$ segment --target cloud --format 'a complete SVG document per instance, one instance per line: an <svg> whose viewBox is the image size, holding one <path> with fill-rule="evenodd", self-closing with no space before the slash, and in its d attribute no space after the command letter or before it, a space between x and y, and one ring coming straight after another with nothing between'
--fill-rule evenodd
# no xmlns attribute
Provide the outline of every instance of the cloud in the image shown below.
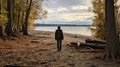
<svg viewBox="0 0 120 67"><path fill-rule="evenodd" d="M85 6L89 4L91 0L48 0L48 5L46 5L50 8L54 8L58 7L56 8L63 7L69 7L75 5L81 5Z"/></svg>
<svg viewBox="0 0 120 67"><path fill-rule="evenodd" d="M77 13L75 12L79 13L82 12L80 13L84 12L82 13L87 12L88 12L88 6L75 5L73 6L71 6L71 8L62 7L58 8L54 8L48 9L48 13L57 13L61 14L68 13Z"/></svg>
<svg viewBox="0 0 120 67"><path fill-rule="evenodd" d="M88 6L76 5L75 5L71 7L73 11L74 10L87 10L88 8Z"/></svg>
<svg viewBox="0 0 120 67"><path fill-rule="evenodd" d="M61 11L65 11L69 9L65 8L62 7L62 8L57 9L56 11L60 12Z"/></svg>
<svg viewBox="0 0 120 67"><path fill-rule="evenodd" d="M45 8L48 12L48 17L46 21L47 22L91 22L91 19L89 19L93 17L93 14L89 12L88 11L88 6L90 6L90 1L92 0L49 0L47 4L47 7L46 5L44 6Z"/></svg>
<svg viewBox="0 0 120 67"><path fill-rule="evenodd" d="M93 14L91 13L80 13L82 14L78 13L67 13L65 14L57 14L49 15L49 19L48 17L47 21L51 21L52 23L52 21L61 22L85 22L90 21L91 16L93 16ZM54 19L53 20L53 18L54 18Z"/></svg>
<svg viewBox="0 0 120 67"><path fill-rule="evenodd" d="M49 14L50 13L56 13L65 11L69 11L67 10L69 9L62 7L58 8L52 8L47 10Z"/></svg>

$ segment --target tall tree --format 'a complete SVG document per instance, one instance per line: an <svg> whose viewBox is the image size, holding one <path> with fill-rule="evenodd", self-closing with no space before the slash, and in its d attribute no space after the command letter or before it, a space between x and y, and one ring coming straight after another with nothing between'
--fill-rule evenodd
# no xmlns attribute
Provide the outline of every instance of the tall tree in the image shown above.
<svg viewBox="0 0 120 67"><path fill-rule="evenodd" d="M119 39L117 35L116 25L115 20L114 6L114 0L105 0L105 23L106 37L106 46L107 44L105 55L107 60L109 57L112 57L113 60L116 60L118 56L119 58L120 54L120 50Z"/></svg>
<svg viewBox="0 0 120 67"><path fill-rule="evenodd" d="M0 19L0 38L1 37L3 36L3 30L2 23L2 19ZM2 17L2 1L0 0L0 18Z"/></svg>
<svg viewBox="0 0 120 67"><path fill-rule="evenodd" d="M104 26L105 22L105 17L104 6L105 8L104 1L102 0L92 0L92 2L93 10L92 10L95 15L93 20L93 24L92 25L97 28L93 29L92 28L92 33L94 37L105 40L105 30Z"/></svg>
<svg viewBox="0 0 120 67"><path fill-rule="evenodd" d="M18 21L17 30L19 33L20 29L20 19L21 13L20 15L21 11L21 9L22 8L18 7Z"/></svg>
<svg viewBox="0 0 120 67"><path fill-rule="evenodd" d="M120 23L119 17L120 13L119 8L120 8L120 4L118 4L118 0L114 0L115 2L114 3L115 13L116 25L118 37L120 37L119 35L120 33L120 29L119 31L120 26L119 21ZM119 39L120 41L120 38Z"/></svg>
<svg viewBox="0 0 120 67"><path fill-rule="evenodd" d="M8 17L8 22L6 28L6 32L8 36L12 36L13 31L12 26L13 28L13 0L7 0L7 5Z"/></svg>
<svg viewBox="0 0 120 67"><path fill-rule="evenodd" d="M1 0L0 1L0 16L1 14L2 4Z"/></svg>
<svg viewBox="0 0 120 67"><path fill-rule="evenodd" d="M15 0L14 13L14 29L15 31L13 32L21 33L18 31L21 31L23 20L24 22L24 15L20 13L25 13L25 11L26 7L25 9L26 4L26 0Z"/></svg>
<svg viewBox="0 0 120 67"><path fill-rule="evenodd" d="M28 35L28 25L29 17L31 9L32 4L32 0L30 0L29 6L28 7L26 11L25 22L24 21L25 27L24 25L23 35Z"/></svg>

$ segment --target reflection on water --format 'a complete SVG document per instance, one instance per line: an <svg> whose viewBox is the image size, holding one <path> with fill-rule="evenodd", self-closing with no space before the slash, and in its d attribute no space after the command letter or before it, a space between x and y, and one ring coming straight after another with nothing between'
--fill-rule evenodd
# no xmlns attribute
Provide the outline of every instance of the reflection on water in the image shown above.
<svg viewBox="0 0 120 67"><path fill-rule="evenodd" d="M60 28L64 31L62 32L68 33L77 34L84 35L91 36L91 32L90 27L84 26L63 26ZM57 26L38 26L34 28L36 29L34 30L41 30L46 31L50 31L54 32L57 28Z"/></svg>

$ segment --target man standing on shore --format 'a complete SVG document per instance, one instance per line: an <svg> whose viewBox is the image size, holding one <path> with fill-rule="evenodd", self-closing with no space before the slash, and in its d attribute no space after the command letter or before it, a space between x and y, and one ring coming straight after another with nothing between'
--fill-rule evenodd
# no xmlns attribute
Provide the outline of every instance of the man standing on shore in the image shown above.
<svg viewBox="0 0 120 67"><path fill-rule="evenodd" d="M60 51L61 51L62 45L61 46L62 42L63 38L64 40L63 32L60 27L59 25L58 28L55 33L55 40L57 40L57 50Z"/></svg>

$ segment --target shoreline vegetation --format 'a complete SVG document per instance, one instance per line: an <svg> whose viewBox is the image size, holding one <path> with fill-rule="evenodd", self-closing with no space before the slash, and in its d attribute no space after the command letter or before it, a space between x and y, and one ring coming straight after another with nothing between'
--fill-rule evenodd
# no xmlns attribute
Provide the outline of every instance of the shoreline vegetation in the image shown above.
<svg viewBox="0 0 120 67"><path fill-rule="evenodd" d="M38 67L79 67L77 66L86 67L119 67L120 65L118 61L117 63L110 60L109 61L105 60L102 58L100 57L102 56L104 52L99 51L95 52L88 51L92 49L88 47L74 48L76 47L70 47L70 43L72 42L76 42L85 43L85 40L89 38L91 39L95 39L90 36L85 36L81 35L73 34L64 33L65 40L64 38L62 45L62 50L61 52L57 52L57 48L56 42L54 38L54 32L45 31L41 31L29 30L29 34L31 34L27 36L21 35L16 36L18 37L12 37L8 39L0 39L0 67L7 65L11 65L26 66L31 67L29 66Z"/></svg>

